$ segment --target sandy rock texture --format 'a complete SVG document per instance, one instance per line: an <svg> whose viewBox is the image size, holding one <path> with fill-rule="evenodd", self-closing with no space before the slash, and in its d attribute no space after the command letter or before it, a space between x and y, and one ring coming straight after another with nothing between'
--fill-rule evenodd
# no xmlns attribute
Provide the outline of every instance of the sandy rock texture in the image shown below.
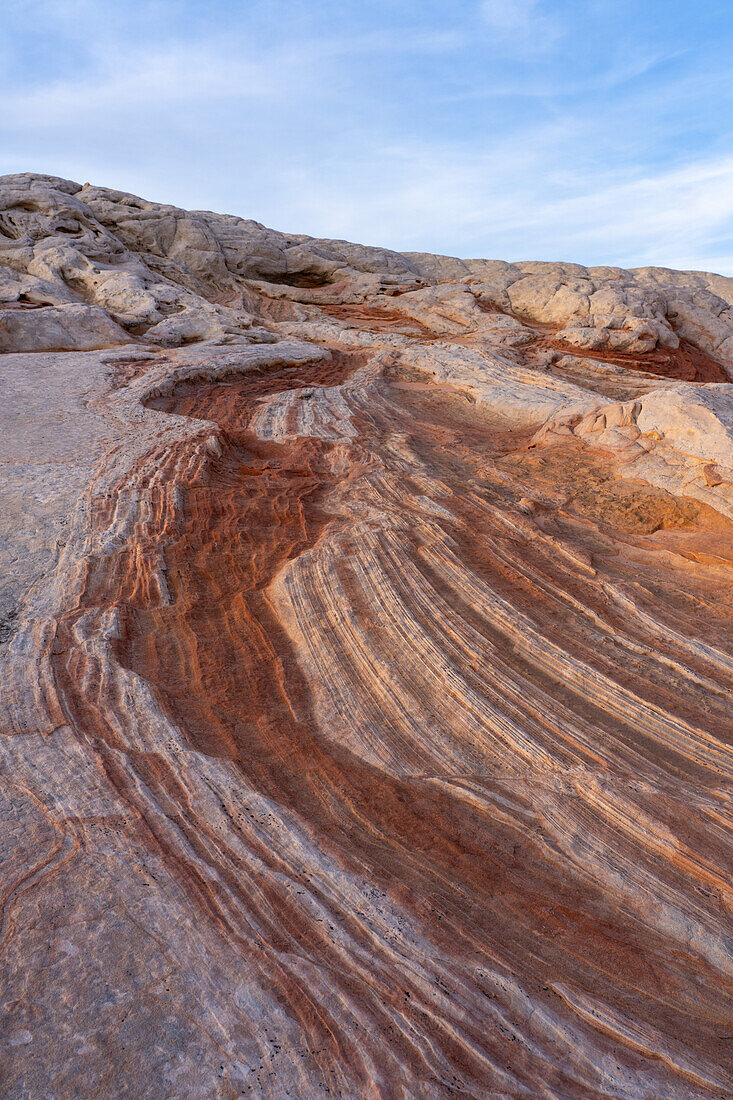
<svg viewBox="0 0 733 1100"><path fill-rule="evenodd" d="M432 257L279 233L250 220L177 208L49 175L0 178L0 1080L8 1100L308 1098L530 1100L717 1100L733 1095L732 777L733 771L733 280L714 274Z"/></svg>

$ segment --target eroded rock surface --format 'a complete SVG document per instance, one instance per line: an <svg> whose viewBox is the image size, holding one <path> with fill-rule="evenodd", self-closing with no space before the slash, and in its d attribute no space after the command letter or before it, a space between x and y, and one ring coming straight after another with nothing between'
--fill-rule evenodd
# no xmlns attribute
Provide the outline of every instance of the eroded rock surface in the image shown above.
<svg viewBox="0 0 733 1100"><path fill-rule="evenodd" d="M104 188L28 174L0 179L0 494L0 885L2 889L0 1071L7 1098L423 1098L721 1098L733 1095L731 820L733 645L733 280L710 274L415 256L276 232L249 220L164 206Z"/></svg>

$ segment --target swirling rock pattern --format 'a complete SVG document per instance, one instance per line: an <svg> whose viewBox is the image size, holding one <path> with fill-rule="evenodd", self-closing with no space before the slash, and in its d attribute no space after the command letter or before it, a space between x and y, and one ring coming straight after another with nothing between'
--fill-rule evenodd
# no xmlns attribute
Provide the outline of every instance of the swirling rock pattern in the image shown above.
<svg viewBox="0 0 733 1100"><path fill-rule="evenodd" d="M46 176L1 180L0 289L14 323L3 326L0 548L0 972L0 1067L4 1097L293 1098L719 1098L733 1095L732 819L733 541L732 281L709 274L452 260L279 235L253 222L151 204L132 196Z"/></svg>

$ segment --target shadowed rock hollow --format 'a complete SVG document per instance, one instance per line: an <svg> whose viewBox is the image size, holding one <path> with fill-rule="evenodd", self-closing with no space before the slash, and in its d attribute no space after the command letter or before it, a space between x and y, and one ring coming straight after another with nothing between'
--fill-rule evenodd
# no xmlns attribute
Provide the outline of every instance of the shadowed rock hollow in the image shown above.
<svg viewBox="0 0 733 1100"><path fill-rule="evenodd" d="M0 462L0 891L0 1071L4 1098L407 1098L684 1100L733 1096L731 773L733 766L733 279L696 272L478 260L410 254L278 233L249 220L152 204L134 196L43 175L0 178Z"/></svg>

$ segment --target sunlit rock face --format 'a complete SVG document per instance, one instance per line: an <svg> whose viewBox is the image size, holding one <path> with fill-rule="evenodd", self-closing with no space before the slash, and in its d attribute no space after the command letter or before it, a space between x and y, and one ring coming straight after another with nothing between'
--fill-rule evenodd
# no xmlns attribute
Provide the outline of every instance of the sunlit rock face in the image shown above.
<svg viewBox="0 0 733 1100"><path fill-rule="evenodd" d="M248 220L154 204L123 193L43 175L0 179L0 654L1 1068L4 1098L268 1098L683 1099L733 1096L731 793L733 713L733 280L701 273L459 259L411 254L278 233Z"/></svg>

